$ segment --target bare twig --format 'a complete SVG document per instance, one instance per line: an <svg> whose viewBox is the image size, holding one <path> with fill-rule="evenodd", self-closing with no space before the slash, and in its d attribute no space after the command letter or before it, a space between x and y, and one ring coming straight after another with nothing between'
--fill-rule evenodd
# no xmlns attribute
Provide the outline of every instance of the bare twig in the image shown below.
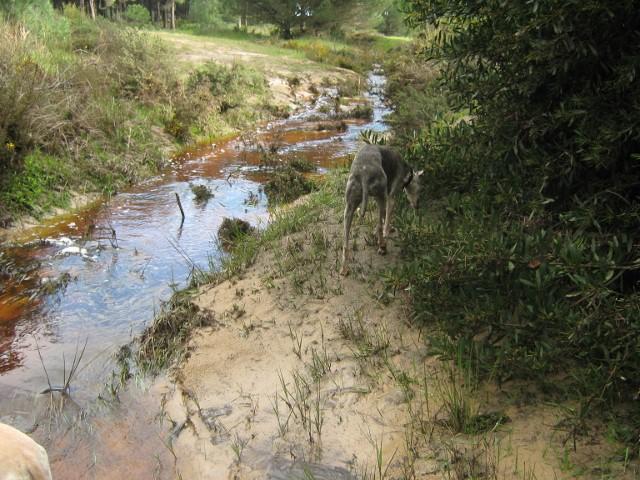
<svg viewBox="0 0 640 480"><path fill-rule="evenodd" d="M182 222L184 222L185 218L185 214L182 206L180 198L177 192L175 192L176 200L182 216Z"/></svg>

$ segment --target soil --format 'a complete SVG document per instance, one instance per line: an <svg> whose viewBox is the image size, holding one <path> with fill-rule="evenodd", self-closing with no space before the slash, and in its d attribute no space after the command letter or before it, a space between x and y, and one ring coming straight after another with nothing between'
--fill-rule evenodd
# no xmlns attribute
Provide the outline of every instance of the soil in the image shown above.
<svg viewBox="0 0 640 480"><path fill-rule="evenodd" d="M451 429L445 401L448 384L463 385L451 380L450 366L431 354L425 330L410 321L406 292L390 292L383 283L384 272L399 260L400 250L392 239L387 256L379 256L371 244L374 214L354 231L357 248L348 278L338 275L341 240L340 212L322 207L317 219L299 233L287 236L258 256L258 260L237 278L201 289L195 302L214 316L217 325L198 330L191 341L189 358L172 373L176 384L165 394L165 414L177 425L188 425L173 441L177 472L184 478L276 479L303 478L329 479L356 478L470 478L523 479L572 478L581 471L582 478L602 478L602 472L612 472L603 478L634 478L638 470L615 461L615 445L606 442L602 431L577 437L576 451L559 428L561 409L525 401L531 394L514 395L517 387L500 389L490 386L467 394L472 412L500 412L509 421L474 435L457 434ZM293 394L303 378L309 385L306 396Z"/></svg>
<svg viewBox="0 0 640 480"><path fill-rule="evenodd" d="M418 332L406 324L402 301L385 306L370 293L381 290L378 272L396 258L398 252L392 248L387 258L376 255L374 247L356 253L358 274L343 279L336 271L334 250L327 256L325 265L317 266L335 295L313 286L317 272L305 271L307 278L293 281L307 284L312 293L295 293L298 288L287 275L281 277L274 266L283 260L271 251L264 253L254 265L239 278L203 290L195 303L214 314L217 326L200 330L192 341L190 358L176 371L177 385L166 405L166 413L177 424L188 421L194 428L185 430L174 443L178 469L184 478L284 478L306 467L319 478L349 478L349 472L371 470L377 443L387 460L402 446L407 414L401 389L374 373L363 372L369 368L354 358L353 347L339 332L340 322L361 317L369 329L379 328L393 343L391 356L400 361L418 360L421 352L407 346L419 343ZM318 355L328 359L331 365L310 394L309 403L317 402L319 392L322 426L319 436L315 425L311 436L298 415L288 413L282 381L292 390L294 374L302 375L313 385L309 366ZM339 224L327 217L319 227L324 238L332 245L339 243ZM309 231L283 239L282 249L310 249ZM279 434L278 419L274 412L277 395L281 422L289 418L287 433ZM239 462L233 446L245 443ZM296 341L300 341L299 356L295 353Z"/></svg>

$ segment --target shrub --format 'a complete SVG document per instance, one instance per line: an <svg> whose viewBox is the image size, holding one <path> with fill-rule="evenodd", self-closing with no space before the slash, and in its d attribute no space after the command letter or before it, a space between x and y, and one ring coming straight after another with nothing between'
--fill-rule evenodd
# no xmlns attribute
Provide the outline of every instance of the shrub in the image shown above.
<svg viewBox="0 0 640 480"><path fill-rule="evenodd" d="M65 116L65 112L74 102L73 96L63 94L62 87L70 82L60 72L50 73L38 63L38 58L46 56L46 52L36 39L30 37L25 30L0 21L0 112L0 170L3 174L8 172L10 167L18 166L21 158L35 147L44 147L52 152L67 145L67 139L70 133L71 123Z"/></svg>
<svg viewBox="0 0 640 480"><path fill-rule="evenodd" d="M309 193L314 190L314 184L303 175L291 167L285 167L276 171L264 187L265 192L268 197L270 203L283 203L290 202L301 196Z"/></svg>
<svg viewBox="0 0 640 480"><path fill-rule="evenodd" d="M246 236L251 234L256 230L247 222L238 218L234 218L224 217L222 222L218 230L218 239L223 247L223 248L230 249Z"/></svg>
<svg viewBox="0 0 640 480"><path fill-rule="evenodd" d="M65 186L66 180L70 174L70 166L64 161L58 158L43 154L38 151L27 154L20 169L14 169L3 181L0 191L0 203L10 211L20 210L36 215L42 214L40 204L63 206L68 199L68 192Z"/></svg>
<svg viewBox="0 0 640 480"><path fill-rule="evenodd" d="M151 16L149 10L142 5L135 4L127 6L124 14L125 19L130 22L139 25L147 25L151 23Z"/></svg>
<svg viewBox="0 0 640 480"><path fill-rule="evenodd" d="M293 49L304 53L307 58L314 61L333 65L360 72L364 72L368 70L373 60L372 56L374 52L358 46L345 44L323 40L310 40L301 39L299 40L289 40L282 43L282 47Z"/></svg>
<svg viewBox="0 0 640 480"><path fill-rule="evenodd" d="M207 62L192 73L187 80L185 85L173 98L173 114L166 120L165 127L176 139L184 142L200 136L206 136L222 132L212 132L212 129L221 128L221 117L224 116L228 127L241 127L260 118L265 114L259 104L268 93L266 79L262 74L241 64L235 64L230 67L214 62Z"/></svg>
<svg viewBox="0 0 640 480"><path fill-rule="evenodd" d="M437 322L453 343L482 338L483 366L499 379L543 376L570 368L589 404L607 400L630 399L640 386L640 250L635 239L640 210L637 184L640 138L634 106L640 99L640 84L629 73L637 62L637 39L632 32L640 29L640 16L632 1L570 3L558 1L523 3L407 0L410 20L418 26L432 20L440 28L428 56L441 60L440 83L431 84L432 91L446 90L450 104L459 113L429 120L425 128L405 137L408 157L426 168L431 219L424 223L403 223L400 230L409 261L397 274L396 282L411 282L416 318ZM406 104L420 104L436 112L442 107L416 93L396 97ZM420 118L403 114L400 118L409 123ZM470 114L460 122L453 119Z"/></svg>
<svg viewBox="0 0 640 480"><path fill-rule="evenodd" d="M123 184L135 181L154 172L163 162L157 139L152 132L152 122L158 122L158 103L164 106L176 84L174 72L165 59L163 48L148 36L130 29L117 29L105 20L90 21L77 7L66 7L64 16L51 12L38 13L37 9L29 9L27 13L41 16L40 24L64 24L72 34L50 36L46 29L35 30L19 16L0 21L0 180L3 207L15 214L21 211L39 214L38 204L52 206L57 200L42 194L39 185L54 190L88 186L100 190L113 191ZM46 158L56 165L60 175L48 176L44 183L31 182L30 173L39 160ZM21 174L27 183L23 185L18 181Z"/></svg>
<svg viewBox="0 0 640 480"><path fill-rule="evenodd" d="M194 196L194 201L201 203L206 203L209 199L214 197L214 194L208 186L203 184L190 184L190 188Z"/></svg>
<svg viewBox="0 0 640 480"><path fill-rule="evenodd" d="M262 74L248 67L241 64L235 64L230 67L214 62L210 61L198 68L190 77L188 83L190 89L194 89L201 85L206 86L217 100L219 108L222 113L230 108L234 108L244 102L248 94L258 94L262 93L266 90L267 86L266 80Z"/></svg>
<svg viewBox="0 0 640 480"><path fill-rule="evenodd" d="M4 18L3 13L10 22L19 22L28 26L29 31L33 32L43 38L46 37L51 44L55 44L67 38L69 33L69 26L65 19L55 13L52 4L49 0L3 0L0 4L0 18Z"/></svg>

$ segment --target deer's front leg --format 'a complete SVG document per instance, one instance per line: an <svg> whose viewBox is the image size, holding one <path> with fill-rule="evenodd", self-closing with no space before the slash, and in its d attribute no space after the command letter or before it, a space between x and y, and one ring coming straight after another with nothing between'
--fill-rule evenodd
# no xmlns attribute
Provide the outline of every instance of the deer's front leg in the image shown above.
<svg viewBox="0 0 640 480"><path fill-rule="evenodd" d="M378 254L382 255L386 254L387 248L386 241L386 237L383 233L383 225L385 218L387 210L387 199L386 195L382 198L376 197L378 205L379 212L379 216L377 228L378 240Z"/></svg>
<svg viewBox="0 0 640 480"><path fill-rule="evenodd" d="M385 239L388 239L391 229L391 219L394 206L394 201L392 196L388 196L387 201L385 218L384 223L384 229L383 234Z"/></svg>

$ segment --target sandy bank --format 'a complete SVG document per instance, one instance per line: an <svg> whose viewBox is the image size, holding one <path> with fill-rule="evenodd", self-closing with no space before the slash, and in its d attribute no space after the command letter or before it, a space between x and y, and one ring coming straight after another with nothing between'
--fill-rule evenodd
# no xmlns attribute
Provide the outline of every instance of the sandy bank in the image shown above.
<svg viewBox="0 0 640 480"><path fill-rule="evenodd" d="M391 241L389 254L381 258L367 242L373 238L373 215L357 227L353 272L347 279L337 275L341 240L340 210L317 204L308 210L301 230L276 241L241 276L201 289L195 302L214 316L216 325L198 330L191 341L189 358L173 372L176 383L165 390L165 413L175 426L172 447L176 457L176 470L184 478L218 479L485 478L565 478L567 457L593 468L611 458L613 447L604 442L601 433L577 438L578 453L569 452L568 436L558 428L561 409L535 402L535 393L514 396L514 389L499 390L492 385L474 390L431 352L425 331L409 322L407 292L391 292L384 286L384 273L401 255L396 241ZM463 395L471 416L481 412L490 424L470 434L455 433L451 394ZM634 478L617 466L609 467L621 478Z"/></svg>

